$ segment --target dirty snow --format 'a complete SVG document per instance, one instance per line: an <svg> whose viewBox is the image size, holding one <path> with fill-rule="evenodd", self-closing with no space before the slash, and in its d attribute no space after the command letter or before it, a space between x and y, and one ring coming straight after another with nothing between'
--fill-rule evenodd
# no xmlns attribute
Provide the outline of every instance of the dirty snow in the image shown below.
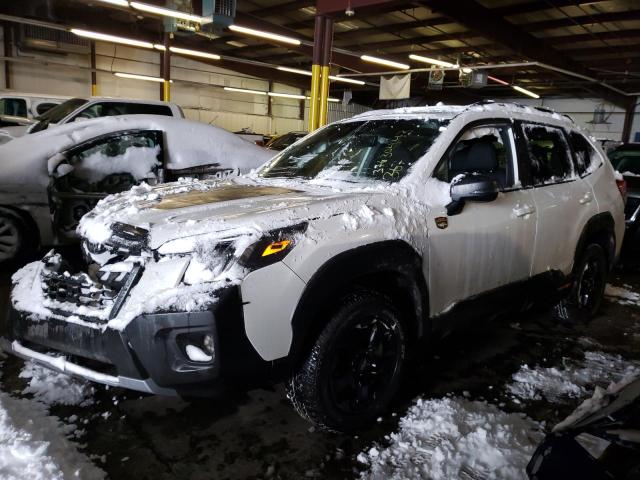
<svg viewBox="0 0 640 480"><path fill-rule="evenodd" d="M28 384L22 393L33 395L34 399L48 406L59 405L69 405L88 406L93 403L93 394L96 392L89 382L74 378L68 375L51 370L35 363L29 360L24 366L19 375L20 378L27 379Z"/></svg>
<svg viewBox="0 0 640 480"><path fill-rule="evenodd" d="M629 361L618 355L613 355L602 352L593 351L585 352L583 362L568 361L561 367L531 367L524 365L513 376L513 382L507 385L507 391L513 396L523 400L544 400L553 402L568 398L580 398L586 396L597 385L605 386L612 381L618 381L628 376L640 375L640 362Z"/></svg>
<svg viewBox="0 0 640 480"><path fill-rule="evenodd" d="M607 284L605 288L604 296L611 300L624 305L640 305L640 294L629 289L624 287L620 287Z"/></svg>
<svg viewBox="0 0 640 480"><path fill-rule="evenodd" d="M445 480L461 478L509 479L526 478L525 468L538 443L543 439L542 425L521 414L507 413L488 403L453 397L433 400L419 399L400 421L399 432L390 434L388 447L374 447L358 456L358 460L370 468L361 474L362 479L381 480L394 479L401 480L416 479Z"/></svg>
<svg viewBox="0 0 640 480"><path fill-rule="evenodd" d="M63 425L58 418L48 415L46 406L31 400L14 398L4 392L0 392L0 479L5 480L65 480L69 479L90 480L97 480L105 478L106 474L94 465L83 453L79 452L77 446L67 438L76 428L74 424Z"/></svg>

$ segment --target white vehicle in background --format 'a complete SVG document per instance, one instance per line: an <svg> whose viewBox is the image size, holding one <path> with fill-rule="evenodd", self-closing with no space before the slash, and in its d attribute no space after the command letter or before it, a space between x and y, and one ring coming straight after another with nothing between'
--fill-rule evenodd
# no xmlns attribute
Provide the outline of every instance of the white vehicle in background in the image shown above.
<svg viewBox="0 0 640 480"><path fill-rule="evenodd" d="M603 152L566 116L518 105L484 103L465 107L424 107L370 112L326 126L284 150L254 174L222 182L176 183L154 188L137 188L102 200L78 225L87 264L75 269L54 252L15 273L7 350L43 365L106 384L154 393L188 395L240 383L252 387L269 380L286 382L289 397L300 414L321 427L336 430L356 430L372 422L388 408L400 384L409 359L455 329L535 304L554 306L558 318L594 316L601 302L608 272L618 257L625 228L623 190Z"/></svg>
<svg viewBox="0 0 640 480"><path fill-rule="evenodd" d="M19 126L28 126L35 122L35 119L57 105L62 103L71 97L65 96L27 93L8 91L0 91L0 127Z"/></svg>
<svg viewBox="0 0 640 480"><path fill-rule="evenodd" d="M24 126L7 127L0 131L15 138L32 133L36 133L54 126L108 116L132 115L137 114L170 116L184 119L184 114L182 110L177 104L169 102L122 98L100 97L76 97L67 100L57 105L38 117L34 123Z"/></svg>
<svg viewBox="0 0 640 480"><path fill-rule="evenodd" d="M202 178L223 178L248 172L268 160L274 154L255 146L220 128L169 116L134 115L89 120L80 124L74 123L19 138L0 146L0 263L30 255L39 245L50 245L74 240L76 226L81 217L95 206L98 200L110 194L124 191L142 182L152 185L185 177Z"/></svg>

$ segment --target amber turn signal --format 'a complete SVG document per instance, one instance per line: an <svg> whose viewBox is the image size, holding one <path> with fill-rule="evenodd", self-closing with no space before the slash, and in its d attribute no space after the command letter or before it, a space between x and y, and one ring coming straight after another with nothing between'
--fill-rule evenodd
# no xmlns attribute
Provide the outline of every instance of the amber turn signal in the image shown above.
<svg viewBox="0 0 640 480"><path fill-rule="evenodd" d="M279 253L286 249L292 242L289 240L280 240L282 241L271 242L264 250L261 256L264 257L274 254Z"/></svg>

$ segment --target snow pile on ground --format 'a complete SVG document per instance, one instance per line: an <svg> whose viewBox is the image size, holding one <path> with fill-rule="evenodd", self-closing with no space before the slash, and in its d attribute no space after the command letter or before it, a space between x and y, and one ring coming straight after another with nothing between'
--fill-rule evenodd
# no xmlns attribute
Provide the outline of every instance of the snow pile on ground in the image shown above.
<svg viewBox="0 0 640 480"><path fill-rule="evenodd" d="M623 305L640 305L640 293L635 292L623 287L618 287L608 284L607 284L604 291L605 296L614 301Z"/></svg>
<svg viewBox="0 0 640 480"><path fill-rule="evenodd" d="M87 406L93 403L93 395L95 390L89 382L76 379L68 375L45 368L33 362L29 361L25 365L19 375L19 377L29 380L28 386L23 390L22 394L32 394L36 400L48 406L61 404L62 405L72 405Z"/></svg>
<svg viewBox="0 0 640 480"><path fill-rule="evenodd" d="M507 386L507 391L515 397L525 400L540 400L557 401L563 397L578 398L586 396L596 385L605 386L614 381L619 381L626 377L640 375L640 363L627 360L618 355L612 355L601 352L585 352L584 360L578 364L572 363L565 365L561 368L553 367L536 367L532 368L525 364L513 376L513 382Z"/></svg>
<svg viewBox="0 0 640 480"><path fill-rule="evenodd" d="M369 470L361 474L362 479L417 479L428 478L432 480L464 478L503 479L526 478L525 468L538 443L542 440L541 425L521 414L507 413L488 403L457 398L446 398L434 400L419 399L400 422L400 430L390 435L390 445L380 451L374 447L358 456L359 462L369 465Z"/></svg>
<svg viewBox="0 0 640 480"><path fill-rule="evenodd" d="M13 398L0 391L0 479L5 480L61 480L66 479L96 480L105 478L105 472L94 466L86 456L78 451L74 443L65 437L76 429L75 425L62 425L57 418L48 415L46 406L30 400Z"/></svg>

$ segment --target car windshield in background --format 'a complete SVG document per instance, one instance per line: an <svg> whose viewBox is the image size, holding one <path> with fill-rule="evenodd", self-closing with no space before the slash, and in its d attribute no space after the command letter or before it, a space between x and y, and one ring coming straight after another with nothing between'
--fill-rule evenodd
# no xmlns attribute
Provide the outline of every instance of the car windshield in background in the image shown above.
<svg viewBox="0 0 640 480"><path fill-rule="evenodd" d="M299 139L307 135L306 133L288 133L276 138L267 144L267 148L278 150L283 150L288 147L294 143Z"/></svg>
<svg viewBox="0 0 640 480"><path fill-rule="evenodd" d="M280 177L289 178L324 179L358 182L372 180L395 182L405 176L413 164L426 153L440 133L440 129L449 120L425 119L390 119L384 120L354 121L330 125L298 144L283 152L265 166L259 175L268 178Z"/></svg>
<svg viewBox="0 0 640 480"><path fill-rule="evenodd" d="M38 122L31 130L31 134L44 129L51 123L57 123L81 106L87 103L87 99L73 98L51 108L37 118Z"/></svg>
<svg viewBox="0 0 640 480"><path fill-rule="evenodd" d="M630 173L636 175L640 175L640 148L634 148L630 149L620 148L609 153L608 156L615 170L616 170L622 173Z"/></svg>

